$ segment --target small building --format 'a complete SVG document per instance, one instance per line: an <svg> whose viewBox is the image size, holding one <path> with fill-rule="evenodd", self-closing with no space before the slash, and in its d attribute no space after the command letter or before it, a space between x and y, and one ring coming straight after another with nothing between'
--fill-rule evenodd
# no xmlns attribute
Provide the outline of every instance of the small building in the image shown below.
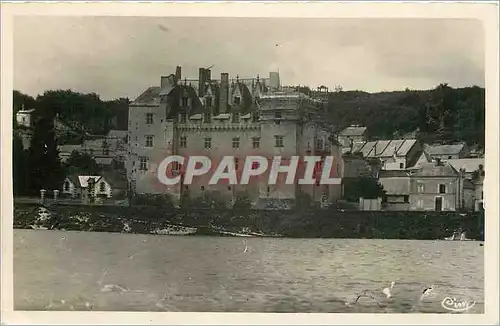
<svg viewBox="0 0 500 326"><path fill-rule="evenodd" d="M410 210L435 211L444 211L473 210L475 188L472 182L465 178L465 170L458 171L450 164L438 159L431 163L422 164L420 168L412 170L410 174Z"/></svg>
<svg viewBox="0 0 500 326"><path fill-rule="evenodd" d="M16 119L17 125L23 127L27 128L31 128L33 125L33 115L34 109L30 109L26 110L22 109L16 112Z"/></svg>
<svg viewBox="0 0 500 326"><path fill-rule="evenodd" d="M338 135L338 140L342 147L347 148L349 148L353 142L354 143L362 142L366 141L366 132L367 128L363 126L356 125L352 125L348 127L347 127L341 131Z"/></svg>
<svg viewBox="0 0 500 326"><path fill-rule="evenodd" d="M403 170L382 170L379 174L379 182L383 187L385 192L384 205L384 210L399 211L406 211L410 209L410 204L409 200L410 196L410 172Z"/></svg>
<svg viewBox="0 0 500 326"><path fill-rule="evenodd" d="M89 196L97 198L97 197L108 198L112 198L113 190L111 184L102 176L74 175L69 175L64 181L61 193L72 198L80 198L83 200L87 199ZM93 189L89 189L89 184L92 187L93 184Z"/></svg>
<svg viewBox="0 0 500 326"><path fill-rule="evenodd" d="M440 145L442 144L430 145L425 144L424 151L433 159L439 159L442 161L454 159L460 159L468 157L469 151L467 145L464 143L458 143L460 144Z"/></svg>

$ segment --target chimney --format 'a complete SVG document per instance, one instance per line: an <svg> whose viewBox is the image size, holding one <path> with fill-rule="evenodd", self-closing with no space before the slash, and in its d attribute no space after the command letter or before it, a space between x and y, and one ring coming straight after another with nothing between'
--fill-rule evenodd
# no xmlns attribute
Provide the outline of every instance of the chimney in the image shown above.
<svg viewBox="0 0 500 326"><path fill-rule="evenodd" d="M228 73L221 73L220 90L219 113L226 113L227 109L229 93L229 77Z"/></svg>
<svg viewBox="0 0 500 326"><path fill-rule="evenodd" d="M271 89L272 90L276 91L280 89L280 85L279 72L270 72L269 75L270 78L269 85Z"/></svg>
<svg viewBox="0 0 500 326"><path fill-rule="evenodd" d="M198 96L201 97L205 96L205 83L209 81L210 75L210 70L208 69L203 68L199 68L199 83Z"/></svg>
<svg viewBox="0 0 500 326"><path fill-rule="evenodd" d="M176 69L176 71L175 76L177 81L180 81L182 77L181 68L181 66L177 66Z"/></svg>

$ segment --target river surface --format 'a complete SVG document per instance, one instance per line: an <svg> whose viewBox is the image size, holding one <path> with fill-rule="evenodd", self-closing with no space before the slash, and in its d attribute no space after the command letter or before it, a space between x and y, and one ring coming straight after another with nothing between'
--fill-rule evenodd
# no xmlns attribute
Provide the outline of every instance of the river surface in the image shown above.
<svg viewBox="0 0 500 326"><path fill-rule="evenodd" d="M14 298L16 310L171 311L224 312L321 312L450 313L441 305L446 296L476 303L466 313L484 313L484 248L476 242L381 240L308 239L157 236L147 235L32 230L14 230ZM364 297L354 304L357 295L366 290L371 290L374 298ZM393 280L392 298L387 299L382 293L382 289L390 286ZM428 296L421 298L422 291L433 284L433 290Z"/></svg>

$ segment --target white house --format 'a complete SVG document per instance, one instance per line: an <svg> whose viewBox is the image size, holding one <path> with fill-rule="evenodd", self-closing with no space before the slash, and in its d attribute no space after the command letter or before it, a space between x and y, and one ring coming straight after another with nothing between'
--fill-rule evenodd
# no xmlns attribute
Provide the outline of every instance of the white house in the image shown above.
<svg viewBox="0 0 500 326"><path fill-rule="evenodd" d="M34 111L34 109L25 110L23 109L21 110L19 110L16 114L16 121L19 126L22 126L28 128L32 127L32 114Z"/></svg>
<svg viewBox="0 0 500 326"><path fill-rule="evenodd" d="M112 188L110 183L102 176L75 175L71 175L66 178L63 184L61 193L75 198L79 197L83 199L89 198L87 196L97 197L112 198ZM93 183L94 185L92 191L87 187Z"/></svg>

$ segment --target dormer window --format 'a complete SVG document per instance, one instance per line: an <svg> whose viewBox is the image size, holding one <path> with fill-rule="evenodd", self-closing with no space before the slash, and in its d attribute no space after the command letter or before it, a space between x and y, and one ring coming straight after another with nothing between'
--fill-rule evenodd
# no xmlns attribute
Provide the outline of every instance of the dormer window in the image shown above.
<svg viewBox="0 0 500 326"><path fill-rule="evenodd" d="M183 107L187 107L188 105L188 97L182 97L181 100L181 106Z"/></svg>
<svg viewBox="0 0 500 326"><path fill-rule="evenodd" d="M208 113L204 113L204 122L207 123L211 123L211 113L207 112Z"/></svg>
<svg viewBox="0 0 500 326"><path fill-rule="evenodd" d="M187 119L187 114L183 113L181 113L180 116L180 123L186 123Z"/></svg>
<svg viewBox="0 0 500 326"><path fill-rule="evenodd" d="M237 96L238 97L234 97L234 104L236 105L240 105L241 101L241 98Z"/></svg>

